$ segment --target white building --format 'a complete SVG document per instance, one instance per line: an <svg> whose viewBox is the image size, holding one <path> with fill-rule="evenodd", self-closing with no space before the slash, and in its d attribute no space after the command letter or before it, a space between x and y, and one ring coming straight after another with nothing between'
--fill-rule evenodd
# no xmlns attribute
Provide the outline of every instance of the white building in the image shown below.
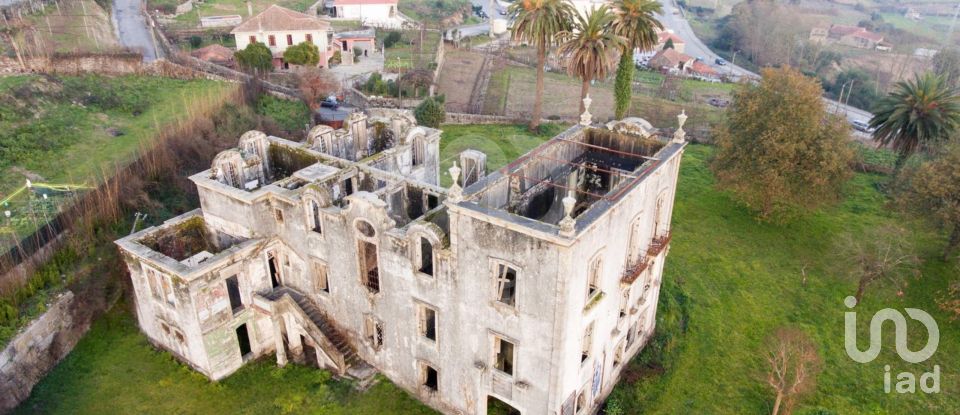
<svg viewBox="0 0 960 415"><path fill-rule="evenodd" d="M116 241L130 270L139 325L149 340L212 379L224 378L252 359L274 353L280 366L291 361L330 369L339 375L368 380L377 370L427 404L447 414L486 414L490 404L507 405L516 413L569 415L595 413L615 385L627 362L641 350L653 332L664 264L669 250L671 216L681 156L685 146L682 126L673 137L661 137L645 120L633 119L590 125L588 118L499 170L485 175L484 157L476 152L462 154L468 186L459 186L460 168L449 169L455 183L448 189L438 187L440 131L416 126L410 111L373 110L367 115L352 113L341 131L318 125L304 142L293 142L254 131L242 135L238 148L219 153L209 170L194 175L202 208Z"/></svg>
<svg viewBox="0 0 960 415"><path fill-rule="evenodd" d="M309 42L316 45L320 53L319 67L326 67L334 49L329 47L329 38L332 34L329 23L315 17L278 6L274 4L234 28L231 32L235 37L237 49L242 50L252 43L256 42L263 43L272 51L275 68L288 68L287 63L283 61L283 52L289 47L304 42Z"/></svg>
<svg viewBox="0 0 960 415"><path fill-rule="evenodd" d="M327 0L324 4L324 8L328 16L335 19L354 20L360 20L364 25L380 27L400 27L405 21L397 8L398 0Z"/></svg>

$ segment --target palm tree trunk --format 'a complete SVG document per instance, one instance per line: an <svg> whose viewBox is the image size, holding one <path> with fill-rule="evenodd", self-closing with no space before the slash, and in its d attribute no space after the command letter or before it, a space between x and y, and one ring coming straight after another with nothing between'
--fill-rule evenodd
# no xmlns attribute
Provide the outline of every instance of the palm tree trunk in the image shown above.
<svg viewBox="0 0 960 415"><path fill-rule="evenodd" d="M546 45L538 46L538 64L536 70L536 83L535 102L529 126L529 130L533 131L537 131L539 127L542 114L542 102L544 87L544 72L546 57Z"/></svg>
<svg viewBox="0 0 960 415"><path fill-rule="evenodd" d="M953 231L951 233L949 238L948 243L943 255L943 260L948 261L951 254L958 245L960 245L960 223L954 225Z"/></svg>
<svg viewBox="0 0 960 415"><path fill-rule="evenodd" d="M582 81L581 92L581 97L579 109L579 114L583 114L586 109L583 101L589 93L590 85L590 78L586 78Z"/></svg>

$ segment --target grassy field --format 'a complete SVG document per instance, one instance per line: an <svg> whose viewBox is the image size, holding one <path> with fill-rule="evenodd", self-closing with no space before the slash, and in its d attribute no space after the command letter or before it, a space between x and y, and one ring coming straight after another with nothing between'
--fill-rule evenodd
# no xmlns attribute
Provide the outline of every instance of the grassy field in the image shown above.
<svg viewBox="0 0 960 415"><path fill-rule="evenodd" d="M408 414L436 414L385 379L363 393L356 392L349 383L332 379L329 372L292 365L280 369L270 358L250 364L222 382L214 383L173 359L169 354L155 350L140 333L133 318L127 311L117 309L98 321L67 358L56 367L34 390L30 398L17 409L16 414L211 414L215 413L232 414Z"/></svg>
<svg viewBox="0 0 960 415"><path fill-rule="evenodd" d="M852 414L959 413L960 405L958 370L960 347L958 325L937 309L936 302L950 282L960 277L956 265L942 262L938 257L946 239L886 209L886 197L875 189L887 178L859 173L846 188L846 199L841 205L783 226L758 223L726 195L717 191L706 163L712 152L710 147L692 145L684 156L673 219L673 244L667 261L658 319L659 346L649 347L631 364L640 381L620 384L615 395L629 413L660 414L692 413L703 414L770 413L773 397L763 380L765 366L762 343L777 326L801 327L815 342L826 365L815 393L800 406L799 414ZM899 224L912 228L924 262L922 278L911 282L901 297L890 287L877 286L870 289L859 307L861 347L869 319L879 308L919 308L932 314L938 322L941 339L937 353L923 364L907 365L893 353L893 337L888 329L881 357L869 364L857 364L844 353L844 298L855 293L856 283L847 276L848 265L834 250L844 234L862 235L866 229L886 224ZM894 374L908 370L917 375L938 364L943 372L940 394L884 394L883 377L885 364L892 365ZM916 325L910 328L912 350L918 350L927 338ZM813 412L818 407L830 412Z"/></svg>
<svg viewBox="0 0 960 415"><path fill-rule="evenodd" d="M35 76L0 77L0 199L24 184L25 180L58 184L95 184L96 178L112 170L114 165L128 162L143 145L154 137L158 129L172 125L190 116L191 110L204 105L219 105L237 86L233 84L203 80L186 81L157 77L141 77L131 76L112 78L94 76L51 78ZM17 235L27 236L38 224L23 217L14 205L13 227Z"/></svg>
<svg viewBox="0 0 960 415"><path fill-rule="evenodd" d="M700 130L706 131L722 119L723 111L705 103L709 97L728 97L734 85L730 84L717 84L690 80L682 81L676 102L656 97L663 77L655 72L638 72L637 80L640 84L633 96L633 103L629 115L643 117L657 127L675 127L677 113L684 109L690 118L687 125L689 131ZM516 66L508 66L494 72L491 76L484 104L485 114L528 115L533 105L535 94L535 69ZM578 103L580 99L580 81L564 74L547 73L545 79L545 90L543 102L543 117L578 117ZM606 121L613 116L613 95L612 80L597 83L590 89L590 96L593 101L591 111L596 121Z"/></svg>
<svg viewBox="0 0 960 415"><path fill-rule="evenodd" d="M442 26L447 27L463 24L472 24L480 22L478 18L473 14L470 0L404 0L398 4L399 10L404 14L415 20L424 23L430 27L438 27Z"/></svg>
<svg viewBox="0 0 960 415"><path fill-rule="evenodd" d="M26 42L22 35L19 41L28 54L46 54L52 51L61 52L95 52L112 50L119 48L119 43L115 36L111 22L109 11L104 9L99 2L92 0L62 2L56 7L45 7L43 12L30 16L26 19L33 27L38 38L36 42L32 41ZM42 49L40 53L36 51L37 46Z"/></svg>

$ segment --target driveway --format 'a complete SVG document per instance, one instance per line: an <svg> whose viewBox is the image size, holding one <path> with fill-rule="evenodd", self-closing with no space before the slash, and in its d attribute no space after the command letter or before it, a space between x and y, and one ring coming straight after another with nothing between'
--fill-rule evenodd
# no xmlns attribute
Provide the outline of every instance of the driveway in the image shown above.
<svg viewBox="0 0 960 415"><path fill-rule="evenodd" d="M112 12L111 14L118 39L123 46L140 51L145 62L151 62L159 57L151 31L148 27L143 12L143 0L113 0Z"/></svg>
<svg viewBox="0 0 960 415"><path fill-rule="evenodd" d="M658 17L665 27L673 30L677 35L686 41L685 54L695 57L701 57L707 62L712 64L719 56L704 44L695 34L689 23L685 18L683 12L675 5L674 0L660 0L664 14ZM839 104L835 101L824 97L827 110L844 113L849 121L859 121L868 122L873 115L869 112L851 106ZM744 76L759 79L759 75L743 68L730 63L718 69L722 72L742 77Z"/></svg>

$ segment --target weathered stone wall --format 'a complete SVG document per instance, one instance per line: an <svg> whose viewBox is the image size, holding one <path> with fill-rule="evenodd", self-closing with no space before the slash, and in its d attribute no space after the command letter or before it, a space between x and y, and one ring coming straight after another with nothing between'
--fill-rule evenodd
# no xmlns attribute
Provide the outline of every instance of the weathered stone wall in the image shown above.
<svg viewBox="0 0 960 415"><path fill-rule="evenodd" d="M0 354L0 413L9 412L29 396L32 389L57 363L69 353L89 328L91 319L84 314L74 312L78 304L73 293L68 291L59 296L45 313L30 324L11 341Z"/></svg>

